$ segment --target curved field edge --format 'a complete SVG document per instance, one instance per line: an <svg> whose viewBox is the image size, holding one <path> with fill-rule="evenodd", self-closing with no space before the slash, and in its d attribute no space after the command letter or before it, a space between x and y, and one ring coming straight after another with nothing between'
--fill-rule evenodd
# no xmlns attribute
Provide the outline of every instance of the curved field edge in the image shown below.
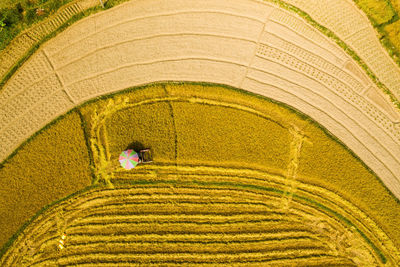
<svg viewBox="0 0 400 267"><path fill-rule="evenodd" d="M400 100L396 98L392 92L381 82L380 82L378 77L374 74L363 60L358 56L356 52L343 41L331 30L320 24L312 18L309 14L294 6L279 0L262 0L265 1L269 1L277 4L283 8L290 11L294 12L304 19L311 25L318 30L323 34L328 37L332 40L344 50L347 54L352 57L371 79L383 92L389 96L393 104L400 110Z"/></svg>
<svg viewBox="0 0 400 267"><path fill-rule="evenodd" d="M392 103L400 110L400 100L396 98L392 92L388 89L370 69L364 61L358 56L356 52L337 36L334 32L315 21L310 15L298 8L281 0L263 0L261 1L270 2L276 4L282 8L295 13L308 22L312 26L331 39L344 50L347 54L353 58L357 63L371 79L384 93L388 95ZM104 4L104 9L100 6L88 9L72 17L53 32L46 36L33 46L22 58L18 59L16 64L8 71L4 77L1 77L0 84L0 92L6 83L22 64L26 62L28 58L38 50L43 43L54 37L59 33L63 31L74 23L88 16L113 7L128 1L130 0L109 0ZM397 64L400 68L400 63Z"/></svg>
<svg viewBox="0 0 400 267"><path fill-rule="evenodd" d="M168 84L177 85L183 85L187 84L192 85L217 86L238 92L242 94L258 98L265 101L276 104L285 108L299 116L302 119L310 123L314 126L320 129L329 137L341 145L369 171L380 183L390 195L392 197L400 204L400 199L397 199L394 195L379 178L375 172L371 169L348 147L339 139L333 135L330 131L318 123L312 118L298 110L287 104L241 89L229 86L229 85L205 82L192 82L170 81L163 82L156 82L129 88L109 94L96 97L76 106L65 114L61 115L50 122L34 134L31 136L16 149L4 160L0 164L0 171L4 164L17 154L18 151L40 134L62 119L67 115L77 111L82 117L80 110L82 108L100 100L105 100L137 90L141 90L153 85L164 85ZM84 131L87 144L88 142L88 136L87 129ZM89 154L91 158L91 164L93 161L93 155L89 150ZM84 119L82 123L86 123Z"/></svg>
<svg viewBox="0 0 400 267"><path fill-rule="evenodd" d="M331 138L341 145L367 169L379 182L390 195L392 197L399 203L400 203L398 199L396 199L375 174L350 150L346 147L338 140L333 136L325 129L307 116L289 106L255 94L228 86L224 85L220 85L208 83L172 82L166 83L156 83L150 84L143 86L131 88L108 95L106 95L92 99L69 111L67 114L72 112L84 106L102 99L106 100L115 96L141 89L143 89L149 86L154 84L158 85L160 84L169 85L167 84L176 85L187 85L187 84L207 86L217 86L238 92L238 93L259 98L261 100L277 104L284 107L297 115L302 119L312 124L323 131L329 138ZM52 122L47 125L38 132L24 143L25 144L31 140L37 135L57 121L65 117L65 114L56 119ZM17 236L18 235L14 235L7 243L2 250L2 254L10 246ZM14 156L22 146L21 146L16 150L15 150L13 154ZM3 164L12 157L12 155L4 161L3 160ZM24 228L29 224L27 222L24 226ZM19 233L24 230L22 229L17 232ZM38 217L38 214L34 216ZM42 213L43 211L39 212Z"/></svg>

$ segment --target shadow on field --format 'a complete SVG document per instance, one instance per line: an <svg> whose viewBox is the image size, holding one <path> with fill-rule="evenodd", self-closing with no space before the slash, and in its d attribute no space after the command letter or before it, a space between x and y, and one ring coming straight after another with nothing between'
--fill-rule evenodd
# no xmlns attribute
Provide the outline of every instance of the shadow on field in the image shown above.
<svg viewBox="0 0 400 267"><path fill-rule="evenodd" d="M130 143L126 148L125 150L132 149L137 152L138 152L143 149L147 148L149 147L146 147L141 143L137 141Z"/></svg>

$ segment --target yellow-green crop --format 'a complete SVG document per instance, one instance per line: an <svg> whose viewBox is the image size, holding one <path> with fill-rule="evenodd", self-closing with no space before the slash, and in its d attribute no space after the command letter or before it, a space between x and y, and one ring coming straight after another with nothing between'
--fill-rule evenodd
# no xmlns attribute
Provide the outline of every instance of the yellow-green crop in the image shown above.
<svg viewBox="0 0 400 267"><path fill-rule="evenodd" d="M69 195L90 184L92 179L89 164L89 157L79 114L73 112L37 134L34 138L17 150L16 154L7 161L0 170L0 213L0 247L4 244L23 224L43 207L59 199Z"/></svg>

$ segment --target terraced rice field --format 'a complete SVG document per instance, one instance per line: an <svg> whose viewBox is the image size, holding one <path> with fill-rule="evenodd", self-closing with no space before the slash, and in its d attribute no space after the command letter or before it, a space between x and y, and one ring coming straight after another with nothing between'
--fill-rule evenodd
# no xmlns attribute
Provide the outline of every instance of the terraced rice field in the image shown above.
<svg viewBox="0 0 400 267"><path fill-rule="evenodd" d="M36 216L21 232L2 257L1 264L6 266L89 265L119 266L133 264L224 264L251 265L268 264L310 266L314 265L373 266L394 265L399 259L400 236L397 231L399 204L372 173L344 147L307 118L281 105L225 87L200 84L175 83L139 88L92 102L77 109L82 115L90 153L93 157L94 185L51 206ZM154 162L129 171L122 169L117 160L120 150L139 145L153 149ZM309 156L321 152L327 147L335 153L325 155L325 164ZM312 166L314 172L310 174L302 170L306 166ZM340 154L343 162L337 162L336 156ZM198 114L209 114L205 118ZM371 197L364 197L358 191ZM359 190L361 184L365 190Z"/></svg>
<svg viewBox="0 0 400 267"><path fill-rule="evenodd" d="M235 4L225 0L153 0L111 1L111 5L125 3L83 19L54 37L55 32L63 28L85 10L98 11L96 0L75 0L54 15L21 34L0 55L0 201L0 210L0 266L78 266L185 265L372 266L397 266L400 261L400 115L400 71L394 54L381 46L397 43L396 29L398 4L380 1L324 0L235 0ZM125 148L152 149L153 162L128 171L119 166L118 156Z"/></svg>

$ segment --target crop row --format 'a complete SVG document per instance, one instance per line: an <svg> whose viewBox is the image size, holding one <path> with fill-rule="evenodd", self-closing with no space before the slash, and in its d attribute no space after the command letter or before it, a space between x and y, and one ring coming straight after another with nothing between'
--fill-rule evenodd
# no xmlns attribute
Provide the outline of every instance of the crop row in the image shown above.
<svg viewBox="0 0 400 267"><path fill-rule="evenodd" d="M310 258L328 256L332 256L332 254L328 254L322 249L306 249L302 250L294 249L283 251L275 251L267 253L263 252L242 252L233 254L229 253L212 254L208 253L166 253L150 254L146 253L142 254L124 253L117 254L105 253L91 253L86 255L66 256L46 261L39 262L31 265L32 266L42 266L47 264L54 265L55 263L61 265L72 265L90 263L94 263L98 265L104 263L135 264L142 263L140 264L156 263L160 264L169 263L183 263L187 264L194 263L224 263L226 264L231 263L235 264L236 263L259 262L257 263L267 262L272 260L296 258Z"/></svg>
<svg viewBox="0 0 400 267"><path fill-rule="evenodd" d="M301 267L318 266L357 266L351 260L343 258L338 258L337 256L323 255L322 254L318 255L307 256L300 258L280 258L276 260L258 260L237 262L221 262L221 264L228 264L231 266L247 266L253 266L257 267L261 265L265 264L273 266L297 266ZM175 266L180 263L184 263L186 267L187 266L214 266L217 264L209 261L198 261L190 263L188 262L177 262L173 260L168 261L162 261L163 266ZM132 261L123 263L119 262L102 262L100 266L111 267L132 266L131 265L139 262ZM96 262L89 262L85 263L80 263L79 266L85 267L89 267L98 266L100 263ZM152 261L150 262L145 262L146 266L159 266L161 262Z"/></svg>
<svg viewBox="0 0 400 267"><path fill-rule="evenodd" d="M265 234L267 228L263 227L257 223L245 222L236 226L225 227L216 225L207 226L203 226L196 224L192 225L188 223L174 225L173 223L165 225L158 225L158 221L154 221L153 227L149 221L147 227L145 222L140 222L137 226L136 235L140 236L147 231L147 228L153 233L159 228L163 237L169 231L173 233L187 235L191 232L198 234L199 233L204 233L208 234L220 230L220 235L225 236L228 232L232 232L235 229L241 233L245 233L249 231L256 237L261 234ZM68 240L73 243L74 237L84 235L88 237L87 241L91 242L96 236L102 238L107 238L107 233L124 233L122 237L124 241L126 234L130 235L135 232L134 225L128 225L125 223L111 223L106 227L104 228L100 225L87 225L86 227L82 226L71 226L67 228ZM307 235L307 228L302 226L295 227L293 224L289 223L280 224L275 222L271 234L276 236L281 230L288 240L289 239L294 236L289 237L288 231L295 231L297 237ZM47 245L55 247L56 245L55 240L47 243ZM298 239L287 241L292 244ZM103 228L95 232L93 232L97 227ZM140 239L136 239L132 242L139 242ZM199 227L204 228L204 230L198 229ZM299 227L301 228L301 233L299 233ZM117 217L114 221L118 221ZM129 233L125 233L128 229ZM46 247L44 243L42 246ZM40 255L37 256L41 258Z"/></svg>
<svg viewBox="0 0 400 267"><path fill-rule="evenodd" d="M367 231L372 231L376 234L382 232L365 214L340 197L321 188L317 188L312 186L308 186L297 182L295 187L298 193L311 199L316 199L321 203L333 210L340 210L340 213L346 217L351 218L354 223L361 223L360 227ZM225 182L240 183L246 183L266 187L271 186L271 177L267 184L266 180L260 182L256 179L251 179L251 176L243 177L236 179L232 177L226 177L218 175L208 176L203 174L201 177L196 175L186 176L199 181L205 181L217 180L221 183ZM255 199L267 201L271 208L273 208L275 202L275 208L280 206L279 203L279 198L275 198L261 194L259 196L255 191L251 192L241 191L241 194L251 194L251 199ZM310 214L315 213L315 208L312 208L309 212ZM279 179L277 184L272 185L276 188L279 188ZM208 189L204 188L201 190L211 191L216 189ZM234 191L230 190L229 195L234 194ZM366 229L362 224L367 223ZM296 209L300 208L297 204ZM382 235L380 238L385 239ZM295 201L292 205L296 205ZM228 189L222 189L225 191ZM307 205L302 207L307 207Z"/></svg>
<svg viewBox="0 0 400 267"><path fill-rule="evenodd" d="M342 50L331 43L329 39L319 33L317 29L310 25L305 23L301 18L296 15L292 14L285 10L275 9L269 19L274 22L280 24L284 25L295 31L298 34L303 35L307 40L312 40L322 46L326 49L330 51L337 56L344 60L345 56Z"/></svg>
<svg viewBox="0 0 400 267"><path fill-rule="evenodd" d="M103 235L117 233L125 233L130 235L134 234L155 233L165 234L169 232L176 233L179 228L178 234L186 234L191 232L196 233L201 233L218 232L222 233L231 232L244 232L249 231L253 232L266 233L267 229L271 229L271 233L278 231L285 231L289 230L297 232L300 230L303 231L307 231L308 227L307 225L288 223L284 223L285 219L281 222L272 221L260 222L248 222L228 224L226 226L219 224L206 225L202 224L185 222L177 224L173 222L164 224L160 224L155 220L152 225L151 219L148 223L145 222L133 223L120 223L117 216L114 222L104 223L106 222L97 222L100 223L83 225L79 223L79 219L67 228L68 230L68 234L71 238L75 235ZM129 209L121 209L121 206L108 205L103 210L118 210L119 213L128 213L137 212L137 206ZM171 206L182 206L182 203L176 202L175 204L171 203L160 210L171 212ZM100 217L88 217L88 221L92 218L96 221ZM90 204L86 211L92 211ZM245 208L242 212L248 212L249 208ZM118 199L118 194L113 197ZM109 217L112 218L113 211ZM287 219L291 219L291 216L286 218ZM229 209L226 206L224 210ZM151 206L151 202L147 204ZM281 219L283 217L279 215ZM167 199L163 201L168 201Z"/></svg>
<svg viewBox="0 0 400 267"><path fill-rule="evenodd" d="M354 223L361 222L360 228L364 224L366 224L368 228L376 234L380 233L381 231L377 225L362 212L351 204L351 203L339 196L322 188L308 185L297 181L295 186L298 193L311 199L316 199L319 203L323 203L327 207L333 210L340 210L340 213L346 217L351 218ZM227 176L215 173L215 175L211 175L203 174L199 176L187 173L183 176L198 181L210 182L218 180L221 185L224 183L238 184L242 183L256 186L265 187L273 186L275 188L283 190L284 188L284 180L280 180L279 177L270 176L260 180L250 172L248 174L244 169L235 171L230 170L232 173ZM241 188L241 194L251 194L251 199L268 200L268 204L273 206L274 200L275 199L275 203L278 202L279 198L275 198L258 193L250 188ZM207 189L203 186L203 190L216 190L214 189ZM235 193L231 189L230 195ZM206 169L204 166L204 170L206 173ZM381 238L386 239L381 236Z"/></svg>
<svg viewBox="0 0 400 267"><path fill-rule="evenodd" d="M302 239L312 239L313 237L309 231L297 230L299 231L289 231L286 230L282 231L277 231L266 233L220 233L214 233L198 234L200 233L192 234L187 233L175 234L158 234L154 233L150 234L115 234L111 236L103 234L95 235L91 235L83 233L81 234L77 234L70 238L68 242L71 244L74 243L80 244L85 243L120 242L122 240L126 242L136 242L139 240L143 243L152 243L157 242L164 243L205 243L203 244L212 243L229 243L252 242L272 241L273 240L277 241L281 240Z"/></svg>
<svg viewBox="0 0 400 267"><path fill-rule="evenodd" d="M391 254L395 254L396 249L392 243L377 225L365 214L345 200L337 195L325 190L304 184L300 184L296 187L299 194L307 196L310 199L316 199L325 205L325 210L322 209L319 216L325 217L326 216L333 216L326 212L329 210L334 210L340 214L340 215L345 217L344 221L340 221L340 225L349 223L348 218L352 223L352 225L358 228L362 232L368 236L368 242L372 242L376 244L384 243L386 248L382 250L392 251ZM307 210L309 214L315 214L316 210L315 207L311 208L307 208L307 202L299 206L296 202L291 203L297 211L298 209ZM331 224L335 228L339 227L337 223L338 217L337 217L332 221L323 223L328 225ZM232 178L232 183L244 182L244 177L237 180ZM224 181L224 177L214 176L216 180ZM261 183L256 180L251 181L247 180L246 182L251 184L254 183ZM192 179L203 180L199 177L195 178L192 175ZM204 179L206 181L211 179Z"/></svg>

